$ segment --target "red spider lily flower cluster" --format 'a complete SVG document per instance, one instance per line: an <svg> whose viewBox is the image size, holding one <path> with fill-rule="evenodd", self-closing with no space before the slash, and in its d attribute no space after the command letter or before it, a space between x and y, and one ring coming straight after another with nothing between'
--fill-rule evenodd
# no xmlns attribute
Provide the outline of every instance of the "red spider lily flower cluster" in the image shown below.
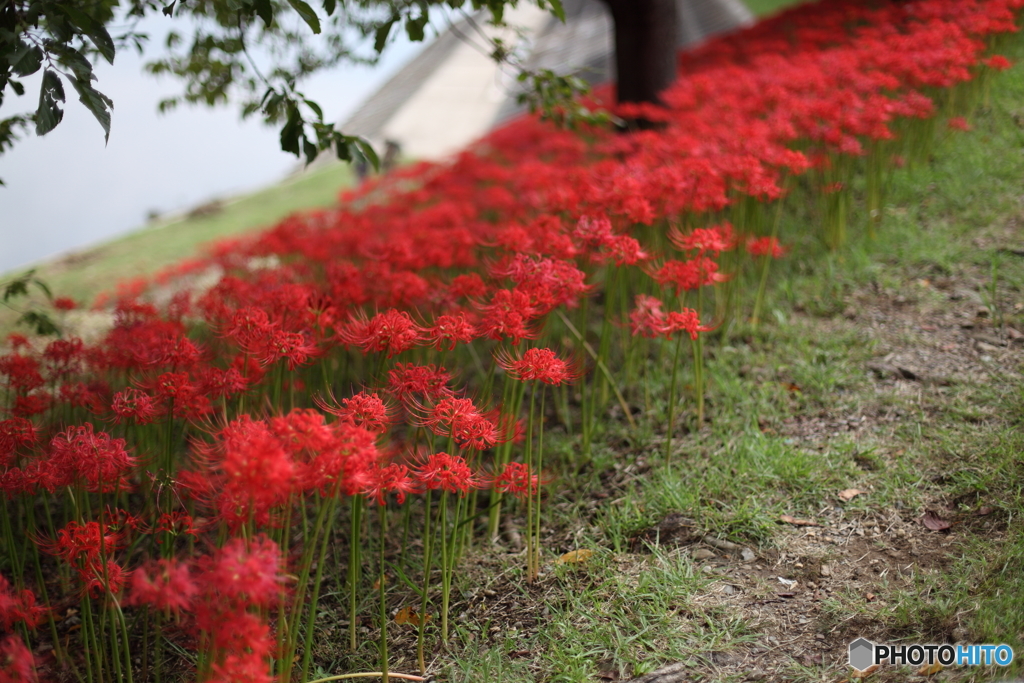
<svg viewBox="0 0 1024 683"><path fill-rule="evenodd" d="M545 348L531 348L523 352L521 356L516 356L506 353L496 354L496 363L513 378L524 381L537 380L550 385L558 385L575 381L579 376L579 371L574 362L559 358L553 350Z"/></svg>
<svg viewBox="0 0 1024 683"><path fill-rule="evenodd" d="M663 336L670 338L679 332L686 332L693 340L697 339L699 333L711 331L714 327L701 325L697 311L689 308L683 308L679 311L664 312L662 301L647 295L637 295L636 306L631 315L631 328L634 336L654 337Z"/></svg>
<svg viewBox="0 0 1024 683"><path fill-rule="evenodd" d="M311 598L284 578L308 571L307 534L289 531L344 498L354 512L366 497L379 505L382 520L395 504L426 506L436 490L457 495L459 509L496 493L541 503L543 459L513 462L544 430L521 429L522 397L579 380L584 364L554 349L616 346L595 334L591 313L601 310L611 334L626 322L636 337L690 339L703 348L710 288L727 293L786 252L769 220L740 218L804 184L832 203L850 195L849 159L873 154L895 166L908 154L904 130L938 114L931 94L1013 66L1006 57L985 53L990 37L1012 31L1024 0L836 0L803 6L679 56L680 79L663 93L663 106L622 105L614 113L657 121L658 127L627 135L595 127L579 132L558 130L534 117L518 118L446 163L412 165L345 192L336 207L289 216L266 231L227 241L155 278L176 294L158 307L146 281L131 282L112 300L113 326L98 340L40 340L10 335L0 357L0 490L14 517L15 549L37 541L54 576L74 580L76 599L102 601L105 615L115 599L128 611L147 606L173 616L188 647L204 652L202 680L269 680L270 660L287 653L277 629L303 620L273 618ZM0 578L0 627L38 625L44 606ZM19 636L0 638L0 679L31 680L35 661ZM184 275L219 272L213 287L196 289ZM572 391L559 391L558 413L575 411ZM452 521L449 547L474 525ZM604 106L612 91L605 86L589 105ZM951 118L947 128L969 131L967 119ZM494 402L495 383L505 382L504 405ZM604 391L580 393L590 407ZM74 309L74 301L55 299L57 310ZM14 577L19 589L37 578Z"/></svg>

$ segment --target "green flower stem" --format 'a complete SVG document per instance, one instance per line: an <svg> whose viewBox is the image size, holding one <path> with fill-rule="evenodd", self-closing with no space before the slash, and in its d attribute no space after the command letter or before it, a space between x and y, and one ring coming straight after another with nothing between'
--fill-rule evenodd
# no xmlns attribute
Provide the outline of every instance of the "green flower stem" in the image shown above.
<svg viewBox="0 0 1024 683"><path fill-rule="evenodd" d="M682 334L676 338L676 343L672 368L668 410L667 430L665 452L665 466L671 466L671 449L675 426L674 420L675 416L675 405L677 398L677 385L679 360L682 343Z"/></svg>

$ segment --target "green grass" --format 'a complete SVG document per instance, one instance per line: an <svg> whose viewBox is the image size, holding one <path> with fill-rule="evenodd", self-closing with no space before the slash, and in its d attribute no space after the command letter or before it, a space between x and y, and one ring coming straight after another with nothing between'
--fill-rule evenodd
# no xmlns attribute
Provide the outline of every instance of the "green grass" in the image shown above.
<svg viewBox="0 0 1024 683"><path fill-rule="evenodd" d="M756 16L761 17L769 16L794 5L799 4L807 0L743 0L744 3Z"/></svg>

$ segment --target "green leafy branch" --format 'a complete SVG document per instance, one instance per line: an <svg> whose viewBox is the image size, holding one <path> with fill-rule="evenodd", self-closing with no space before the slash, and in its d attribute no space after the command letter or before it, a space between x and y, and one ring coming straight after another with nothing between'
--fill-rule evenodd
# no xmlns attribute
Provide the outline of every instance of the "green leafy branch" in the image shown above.
<svg viewBox="0 0 1024 683"><path fill-rule="evenodd" d="M52 335L61 336L61 331L58 326L46 312L33 309L22 310L9 303L13 300L29 297L33 287L44 294L47 300L52 303L53 299L52 293L48 285L35 275L35 270L30 270L22 275L6 282L0 282L0 288L3 292L0 301L4 306L20 314L15 324L29 326L37 335L44 336Z"/></svg>

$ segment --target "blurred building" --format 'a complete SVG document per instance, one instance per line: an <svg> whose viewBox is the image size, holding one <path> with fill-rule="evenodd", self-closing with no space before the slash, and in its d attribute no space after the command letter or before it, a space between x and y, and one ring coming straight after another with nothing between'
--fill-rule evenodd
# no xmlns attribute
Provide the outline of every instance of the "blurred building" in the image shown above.
<svg viewBox="0 0 1024 683"><path fill-rule="evenodd" d="M497 34L466 16L453 23L363 103L340 127L345 133L367 137L382 151L386 140L397 144L408 158L433 160L443 158L461 149L497 125L520 112L515 74L506 67L504 71L489 57L487 43L479 34L484 30L510 44L516 44L521 61L530 69L551 69L559 73L574 72L595 84L614 79L613 30L611 15L600 0L562 0L568 18L564 24L550 14L533 6L522 6L506 13L507 23L517 28ZM678 0L680 21L678 40L680 47L695 46L709 37L753 23L753 16L740 0Z"/></svg>

